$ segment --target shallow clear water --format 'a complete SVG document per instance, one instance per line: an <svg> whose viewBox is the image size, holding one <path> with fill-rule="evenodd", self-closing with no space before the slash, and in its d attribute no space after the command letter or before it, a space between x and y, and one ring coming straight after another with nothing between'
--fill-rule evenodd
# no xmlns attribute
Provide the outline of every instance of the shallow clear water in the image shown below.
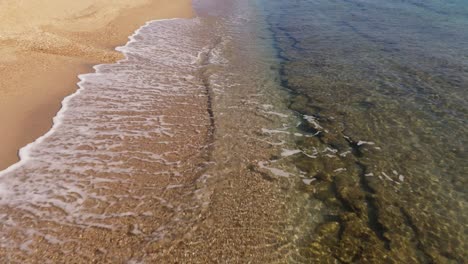
<svg viewBox="0 0 468 264"><path fill-rule="evenodd" d="M136 32L129 44L118 49L128 58L116 64L96 66L96 73L81 76L80 91L66 99L51 131L21 151L22 161L0 174L0 255L2 260L23 263L42 261L88 263L92 261L134 263L172 262L331 263L462 263L466 258L466 134L468 63L468 31L468 6L462 1L278 1L229 1L201 0L194 3L199 17L188 20L177 19L151 22Z"/></svg>
<svg viewBox="0 0 468 264"><path fill-rule="evenodd" d="M295 162L299 168L317 179L311 186L313 199L319 199L326 205L322 212L323 222L305 241L304 253L323 262L338 260L346 263L355 261L397 263L462 263L466 260L467 186L466 149L467 140L468 34L468 3L464 1L379 1L350 0L344 1L271 1L263 3L278 54L282 60L281 75L282 85L291 91L290 108L300 115L313 116L302 122L301 129L318 135L313 138L296 142L301 149L319 148L333 148L337 155L310 160L306 157L298 157Z"/></svg>

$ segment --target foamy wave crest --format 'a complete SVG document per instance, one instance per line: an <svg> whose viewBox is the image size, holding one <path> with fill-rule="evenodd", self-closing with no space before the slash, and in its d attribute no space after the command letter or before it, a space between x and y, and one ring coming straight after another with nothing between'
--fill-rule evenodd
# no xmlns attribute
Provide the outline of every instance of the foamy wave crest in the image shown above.
<svg viewBox="0 0 468 264"><path fill-rule="evenodd" d="M81 238L98 239L103 236L116 237L130 233L146 241L164 237L167 226L163 223L185 221L179 212L188 215L198 207L191 200L197 186L190 184L203 174L211 123L207 110L207 93L202 81L198 76L201 65L196 63L198 54L208 44L194 41L190 36L197 33L198 19L188 20L177 19L150 22L135 32L126 46L116 48L127 57L115 64L94 66L95 73L80 75L79 90L62 101L62 108L55 118L53 127L49 132L21 150L19 162L0 173L0 204L1 212L0 248L17 249L22 252L59 246L71 250L79 245ZM102 230L113 230L106 233Z"/></svg>

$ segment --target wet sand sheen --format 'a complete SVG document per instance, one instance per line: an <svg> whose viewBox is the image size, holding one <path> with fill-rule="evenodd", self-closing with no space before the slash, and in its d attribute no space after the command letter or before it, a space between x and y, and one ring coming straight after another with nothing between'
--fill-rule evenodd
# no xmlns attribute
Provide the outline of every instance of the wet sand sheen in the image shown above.
<svg viewBox="0 0 468 264"><path fill-rule="evenodd" d="M2 216L1 256L14 262L27 263L49 259L55 262L128 261L150 253L167 239L187 230L189 222L197 219L193 191L202 188L195 183L202 176L211 129L207 109L206 90L194 76L197 70L196 50L186 57L190 50L196 48L171 34L171 27L177 26L190 37L192 25L182 20L178 23L168 20L145 26L128 45L119 49L127 55L126 59L115 64L96 66L96 73L81 76L80 91L66 99L51 132L23 150L22 160L17 166L2 174L2 211L7 213ZM159 45L154 45L164 36L169 38ZM170 226L180 226L176 231ZM177 75L170 74L177 69ZM156 58L150 54L160 54Z"/></svg>
<svg viewBox="0 0 468 264"><path fill-rule="evenodd" d="M299 136L286 131L292 122L290 113L282 103L284 96L277 87L274 55L269 42L252 42L256 35L266 33L250 26L247 19L256 17L248 1L227 1L222 5L195 19L181 19L150 22L137 32L130 43L119 49L127 55L127 59L116 64L97 66L95 74L81 75L80 90L76 95L68 98L51 133L24 150L22 162L2 175L0 205L2 209L1 224L0 256L16 262L26 263L49 259L58 262L123 262L154 261L207 263L220 261L285 262L293 251L296 220L302 221L305 206L289 206L305 197L294 191L295 184L302 182L284 162L289 158L280 156L292 137Z"/></svg>
<svg viewBox="0 0 468 264"><path fill-rule="evenodd" d="M45 3L30 0L21 2L13 1L3 1L0 6L0 16L2 20L0 27L0 75L0 143L0 170L4 169L18 160L17 153L18 149L33 141L50 129L52 117L56 114L64 97L76 91L77 75L92 71L91 66L96 64L114 62L123 56L113 49L125 43L129 35L137 28L149 20L158 18L193 17L193 11L189 0L170 1L166 0L152 1L82 1L78 2L52 1Z"/></svg>

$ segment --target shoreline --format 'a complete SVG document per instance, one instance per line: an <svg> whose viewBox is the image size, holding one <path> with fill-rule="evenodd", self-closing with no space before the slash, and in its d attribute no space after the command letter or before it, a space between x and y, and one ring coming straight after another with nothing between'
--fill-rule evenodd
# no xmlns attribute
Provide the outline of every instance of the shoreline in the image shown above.
<svg viewBox="0 0 468 264"><path fill-rule="evenodd" d="M119 47L125 58L114 64L101 64L94 67L96 73L80 75L80 89L63 100L63 106L54 119L54 127L36 141L21 150L21 161L0 172L2 197L0 199L2 210L14 219L15 227L11 229L8 223L2 231L0 256L20 262L36 262L45 259L52 259L57 262L92 262L110 260L125 262L145 257L160 243L157 238L170 231L187 233L187 225L182 224L183 230L175 229L181 219L187 224L199 218L186 216L192 214L191 209L174 214L167 212L168 207L158 205L163 199L181 207L198 203L192 192L201 186L192 184L202 175L199 165L207 161L206 141L208 137L210 124L206 109L205 90L197 83L192 83L190 78L180 84L177 74L172 75L174 69L159 61L147 62L147 73L133 67L138 64L138 56L151 56L155 50L139 53L131 43L142 41L147 46L151 46L157 38L166 36L165 41L172 41L162 50L168 50L186 37L191 38L192 30L181 27L184 33L176 30L167 38L165 30L175 28L178 23L187 24L195 22L189 19L160 19L150 21L135 31L125 46ZM195 54L203 46L198 46L174 58L171 52L160 54L163 62L172 59L184 68L191 67L191 61L183 60L189 55ZM112 132L100 130L101 125L113 125L111 118L131 120L126 128L118 128L123 137L116 141ZM33 206L38 203L45 214L32 223L24 216L28 209L22 210L20 205ZM136 101L141 115L139 120L133 120L132 112L134 105L127 108L128 99ZM73 145L74 153L47 151L54 147L56 141L66 148ZM158 74L159 85L148 87L133 84L142 84L154 80L153 71L166 73ZM151 25L157 23L171 23L166 27L162 26L158 32L152 32ZM190 116L190 122L182 122L172 131L172 125L180 120L180 116ZM80 129L94 123L95 133L85 133ZM112 100L111 108L116 106L121 111L106 113L109 109L106 99ZM161 100L157 103L141 89L154 93ZM30 156L40 157L45 163L28 162ZM133 73L123 79L118 73L123 69ZM155 194L159 199L154 200L155 188L165 190L163 194ZM103 157L112 154L122 162ZM123 98L118 96L113 100L116 91L122 91ZM21 182L23 177L34 178L32 181ZM106 203L116 198L121 201L114 204ZM191 106L178 107L188 101L192 102ZM21 232L32 228L41 232ZM102 78L111 82L92 82ZM168 85L183 89L164 89ZM95 169L75 170L82 166ZM139 37L149 33L151 38ZM103 165L100 161L108 162L111 166ZM78 129L69 129L66 123ZM191 144L185 144L188 135ZM164 76L173 76L168 81ZM74 103L81 100L86 104ZM135 135L135 129L142 133ZM82 110L86 118L81 118ZM117 74L108 74L114 70ZM128 197L122 200L118 197Z"/></svg>
<svg viewBox="0 0 468 264"><path fill-rule="evenodd" d="M113 63L124 58L123 54L114 49L119 46L125 45L132 33L148 21L169 18L190 18L194 16L190 0L170 1L165 0L157 2L152 1L119 10L117 15L108 21L99 17L94 18L98 23L93 24L93 28L88 27L77 29L75 25L70 27L74 31L65 31L61 29L47 29L45 34L54 33L53 44L49 43L48 36L37 40L37 46L32 42L22 45L21 34L14 35L19 39L12 38L6 39L0 34L0 43L5 44L0 50L0 72L4 77L0 82L0 157L0 171L5 169L19 161L19 150L48 132L53 124L53 118L61 108L61 104L64 98L72 94L78 89L79 75L93 72L93 66L105 63ZM42 46L42 41L51 45ZM60 42L62 37L65 37L64 43ZM56 35L60 39L55 42Z"/></svg>

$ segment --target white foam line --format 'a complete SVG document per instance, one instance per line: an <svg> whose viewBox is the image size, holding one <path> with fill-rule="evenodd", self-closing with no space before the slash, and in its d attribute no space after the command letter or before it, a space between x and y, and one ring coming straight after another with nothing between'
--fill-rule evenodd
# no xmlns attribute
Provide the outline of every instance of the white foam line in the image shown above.
<svg viewBox="0 0 468 264"><path fill-rule="evenodd" d="M283 170L272 167L265 166L266 162L267 163L269 162L261 161L257 163L261 169L266 169L270 171L270 172L276 176L283 177L290 177L291 175L291 174Z"/></svg>
<svg viewBox="0 0 468 264"><path fill-rule="evenodd" d="M351 151L346 151L340 154L339 155L339 156L344 157L346 157L349 153L350 155Z"/></svg>
<svg viewBox="0 0 468 264"><path fill-rule="evenodd" d="M303 115L304 119L314 126L314 128L318 130L322 130L323 128L318 122L316 117L307 115Z"/></svg>
<svg viewBox="0 0 468 264"><path fill-rule="evenodd" d="M337 168L339 169L335 169L334 172L339 173L344 171L348 171L347 170L346 168Z"/></svg>
<svg viewBox="0 0 468 264"><path fill-rule="evenodd" d="M283 147L283 150L281 154L282 157L287 157L300 153L302 153L302 150L296 149L298 150L292 150L284 149Z"/></svg>
<svg viewBox="0 0 468 264"><path fill-rule="evenodd" d="M261 111L266 114L274 115L278 116L282 118L288 118L289 116L285 114L277 112L271 111Z"/></svg>
<svg viewBox="0 0 468 264"><path fill-rule="evenodd" d="M303 183L307 185L309 185L316 180L316 178L308 179L304 179L306 178L302 179Z"/></svg>
<svg viewBox="0 0 468 264"><path fill-rule="evenodd" d="M382 175L387 179L392 182L396 182L384 172L382 172Z"/></svg>
<svg viewBox="0 0 468 264"><path fill-rule="evenodd" d="M53 119L53 124L50 130L46 133L24 147L19 150L18 155L20 160L16 163L10 166L4 170L0 172L0 178L9 173L14 171L19 168L28 161L32 159L30 155L32 149L35 145L39 144L45 140L53 134L62 123L65 113L68 109L68 102L75 97L80 94L83 88L82 85L86 80L86 76L92 75L95 76L101 74L98 67L109 64L99 64L92 67L95 72L78 75L78 78L81 80L77 83L78 89L74 93L70 95L65 97L61 103L61 108ZM129 37L129 41L123 46L116 47L115 50L121 52L124 56L124 58L114 63L115 64L119 64L123 62L128 61L129 58L125 52L124 48L130 44L136 41L135 37L139 34L141 30L149 26L150 24L169 20L177 20L183 18L173 18L169 19L152 20L147 22L139 28Z"/></svg>
<svg viewBox="0 0 468 264"><path fill-rule="evenodd" d="M274 130L273 128L273 130L262 128L262 133L269 134L290 134L290 132L281 130Z"/></svg>
<svg viewBox="0 0 468 264"><path fill-rule="evenodd" d="M360 141L356 144L359 146L368 144L366 145L375 145L375 143L374 142L366 141Z"/></svg>

